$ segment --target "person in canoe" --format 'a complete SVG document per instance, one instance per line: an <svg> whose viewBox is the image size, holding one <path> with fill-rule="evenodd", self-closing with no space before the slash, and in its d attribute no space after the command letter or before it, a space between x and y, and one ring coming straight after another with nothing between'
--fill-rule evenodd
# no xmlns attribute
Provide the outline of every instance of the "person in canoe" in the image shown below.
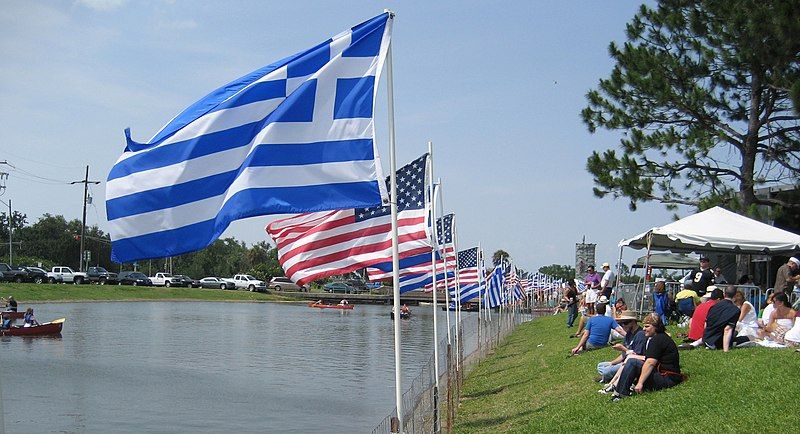
<svg viewBox="0 0 800 434"><path fill-rule="evenodd" d="M349 303L346 299L342 299L339 303L340 306L345 306L349 304Z"/></svg>
<svg viewBox="0 0 800 434"><path fill-rule="evenodd" d="M405 304L403 304L400 310L401 314L401 316L407 316L411 314L409 307Z"/></svg>
<svg viewBox="0 0 800 434"><path fill-rule="evenodd" d="M24 323L23 326L24 327L38 326L39 324L37 320L36 320L34 316L33 309L28 307L23 318Z"/></svg>
<svg viewBox="0 0 800 434"><path fill-rule="evenodd" d="M14 321L9 314L3 312L2 317L2 321L0 321L0 329L10 329L13 324Z"/></svg>
<svg viewBox="0 0 800 434"><path fill-rule="evenodd" d="M17 302L14 298L13 296L9 296L7 300L3 299L6 301L6 310L10 311L17 312L18 307L18 303Z"/></svg>

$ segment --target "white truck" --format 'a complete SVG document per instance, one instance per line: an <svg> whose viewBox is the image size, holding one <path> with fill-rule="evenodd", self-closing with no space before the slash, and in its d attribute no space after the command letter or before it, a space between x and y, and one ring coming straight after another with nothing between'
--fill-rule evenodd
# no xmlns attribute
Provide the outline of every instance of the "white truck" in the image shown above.
<svg viewBox="0 0 800 434"><path fill-rule="evenodd" d="M59 282L68 283L80 284L89 282L88 275L83 272L75 272L70 267L64 266L55 266L47 274L48 283L55 283Z"/></svg>
<svg viewBox="0 0 800 434"><path fill-rule="evenodd" d="M182 280L179 278L174 276L169 273L161 272L157 272L154 276L149 278L154 286L163 286L167 287L178 286L182 286Z"/></svg>
<svg viewBox="0 0 800 434"><path fill-rule="evenodd" d="M238 274L233 277L233 281L236 289L246 289L252 292L256 291L259 292L266 292L267 288L265 282L257 279L253 276L245 274Z"/></svg>

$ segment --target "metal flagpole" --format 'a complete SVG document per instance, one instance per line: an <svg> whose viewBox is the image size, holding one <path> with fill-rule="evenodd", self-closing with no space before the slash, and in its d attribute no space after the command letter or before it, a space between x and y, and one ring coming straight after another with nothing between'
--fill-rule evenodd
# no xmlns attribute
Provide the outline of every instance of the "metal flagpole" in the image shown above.
<svg viewBox="0 0 800 434"><path fill-rule="evenodd" d="M476 254L476 267L478 270L478 329L478 350L482 349L481 348L481 335L482 309L482 296L481 292L482 284L482 277L483 271L481 266L482 250L480 242Z"/></svg>
<svg viewBox="0 0 800 434"><path fill-rule="evenodd" d="M449 281L447 269L447 258L445 254L443 258L444 281L446 298L446 302L447 308L446 307L447 328L448 344L452 344L451 332L451 328L450 311L449 309L451 300L449 292ZM442 183L441 179L438 179L439 191L439 213L443 215L443 202L441 190L442 190ZM436 221L438 224L438 217Z"/></svg>
<svg viewBox="0 0 800 434"><path fill-rule="evenodd" d="M444 291L447 303L447 343L451 343L453 342L450 337L450 301L452 300L450 297L450 278L447 277L447 254L443 252L442 264L444 264ZM439 212L444 218L444 199L442 199L442 180L439 179ZM458 348L458 325L456 325L456 334L455 338L456 344L456 348ZM444 230L444 220L442 220L442 227Z"/></svg>
<svg viewBox="0 0 800 434"><path fill-rule="evenodd" d="M460 330L461 325L461 290L459 274L458 259L458 244L457 231L455 223L455 216L454 214L451 223L451 227L455 257L455 276L456 298L456 327L458 336L462 335L464 331ZM460 354L462 353L456 352L459 356L457 359L457 369L460 369ZM460 347L461 346L457 346L457 352Z"/></svg>
<svg viewBox="0 0 800 434"><path fill-rule="evenodd" d="M620 290L621 278L621 272L623 252L624 246L620 246L620 251L617 266L616 282L613 282L615 288L612 297L614 304L619 295Z"/></svg>
<svg viewBox="0 0 800 434"><path fill-rule="evenodd" d="M386 65L388 112L388 122L390 149L390 197L392 244L393 286L393 296L394 316L394 337L396 397L396 405L399 431L403 433L404 421L402 395L400 339L400 314L399 254L398 241L397 204L396 153L393 98L392 45L390 40L388 47Z"/></svg>
<svg viewBox="0 0 800 434"><path fill-rule="evenodd" d="M437 280L436 253L438 249L438 234L435 216L436 215L435 188L433 181L433 146L431 141L428 141L429 163L430 163L429 174L429 188L431 203L431 215L433 219L432 244L434 247L431 252L432 276L433 335L434 357L434 373L435 381L433 398L434 400L434 433L438 433L440 425L438 409L439 395L439 359L438 340L437 301Z"/></svg>

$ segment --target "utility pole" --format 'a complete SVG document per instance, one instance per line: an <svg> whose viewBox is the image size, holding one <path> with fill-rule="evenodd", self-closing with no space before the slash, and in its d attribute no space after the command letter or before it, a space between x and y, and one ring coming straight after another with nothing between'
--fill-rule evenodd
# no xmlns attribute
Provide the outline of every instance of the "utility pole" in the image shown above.
<svg viewBox="0 0 800 434"><path fill-rule="evenodd" d="M12 208L12 202L9 197L7 205L9 209L8 217L9 247L9 261L8 259L9 266L13 266L12 251L12 225L13 221ZM8 178L9 174L5 172L0 172L0 196L4 193L6 188L5 183ZM14 167L4 159L0 164L4 164ZM6 203L3 201L4 205Z"/></svg>
<svg viewBox="0 0 800 434"><path fill-rule="evenodd" d="M88 184L99 184L100 181L88 181L89 165L87 165L84 179L80 181L74 181L69 184L84 184L83 212L81 233L80 242L80 254L79 271L83 271L84 257L84 242L86 219L86 209L88 197Z"/></svg>

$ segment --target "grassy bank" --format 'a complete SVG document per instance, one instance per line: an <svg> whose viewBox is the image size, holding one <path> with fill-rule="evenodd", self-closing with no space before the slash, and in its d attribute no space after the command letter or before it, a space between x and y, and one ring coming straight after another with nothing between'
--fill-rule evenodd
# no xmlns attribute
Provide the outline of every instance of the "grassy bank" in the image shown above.
<svg viewBox="0 0 800 434"><path fill-rule="evenodd" d="M97 301L101 300L112 301L135 300L185 300L208 301L269 301L290 300L283 296L245 291L191 288L177 288L106 285L95 285L4 283L0 285L0 296L5 297L12 295L22 305L28 302L66 301Z"/></svg>
<svg viewBox="0 0 800 434"><path fill-rule="evenodd" d="M675 388L643 394L612 404L609 396L597 393L600 385L592 381L596 373L595 367L598 362L612 359L617 353L610 349L598 350L567 358L568 351L577 343L575 339L569 339L563 315L543 317L519 327L499 349L473 370L465 381L462 400L457 412L455 432L466 433L585 431L638 432L793 432L796 428L796 418L793 412L800 390L796 375L800 370L800 353L794 351L757 348L737 349L727 353L703 350L681 351L681 365L689 380Z"/></svg>

